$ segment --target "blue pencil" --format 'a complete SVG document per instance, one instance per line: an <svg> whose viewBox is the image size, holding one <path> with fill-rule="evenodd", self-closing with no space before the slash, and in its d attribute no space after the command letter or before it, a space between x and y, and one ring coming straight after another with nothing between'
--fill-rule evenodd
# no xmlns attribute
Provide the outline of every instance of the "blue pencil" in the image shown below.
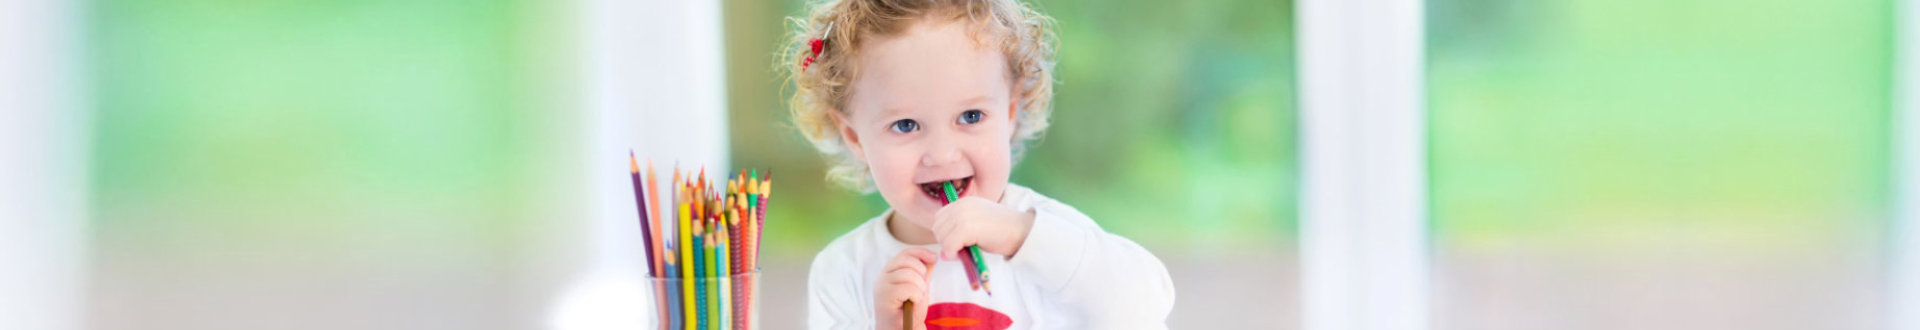
<svg viewBox="0 0 1920 330"><path fill-rule="evenodd" d="M668 325L668 329L681 329L685 326L682 324L681 311L682 300L679 285L678 283L667 282L666 289L668 312L668 319L660 320L661 324ZM679 270L676 264L676 255L671 243L666 243L664 251L663 265L664 271L662 278L669 278L680 279L681 277L677 275Z"/></svg>
<svg viewBox="0 0 1920 330"><path fill-rule="evenodd" d="M707 326L707 262L707 248L698 242L704 242L707 237L701 230L693 230L693 242L687 242L687 248L693 249L693 298L693 304L699 313L694 313L699 316L699 320L695 320L693 328L700 328L704 330Z"/></svg>

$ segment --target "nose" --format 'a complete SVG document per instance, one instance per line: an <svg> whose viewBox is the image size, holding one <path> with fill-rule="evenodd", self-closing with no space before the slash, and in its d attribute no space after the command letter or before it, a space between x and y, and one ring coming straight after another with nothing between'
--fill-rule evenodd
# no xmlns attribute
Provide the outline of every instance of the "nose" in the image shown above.
<svg viewBox="0 0 1920 330"><path fill-rule="evenodd" d="M921 159L921 163L922 167L936 168L951 164L960 161L962 157L960 138L951 133L944 132L938 133L929 140L928 148Z"/></svg>

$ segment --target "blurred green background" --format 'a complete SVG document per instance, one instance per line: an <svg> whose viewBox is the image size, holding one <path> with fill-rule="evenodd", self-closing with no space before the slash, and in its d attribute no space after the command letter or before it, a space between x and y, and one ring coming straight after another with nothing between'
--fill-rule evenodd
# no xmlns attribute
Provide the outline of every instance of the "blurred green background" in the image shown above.
<svg viewBox="0 0 1920 330"><path fill-rule="evenodd" d="M1436 320L1441 329L1875 329L1885 301L1883 275L1889 215L1892 1L1688 0L1429 0L1428 55Z"/></svg>
<svg viewBox="0 0 1920 330"><path fill-rule="evenodd" d="M315 328L523 328L537 325L553 294L541 279L553 278L551 248L537 244L554 219L577 218L582 211L566 209L565 186L542 174L573 168L581 143L561 133L580 111L560 106L569 55L563 6L540 1L335 1L97 1L85 4L85 27L92 106L91 241L88 327L102 329Z"/></svg>

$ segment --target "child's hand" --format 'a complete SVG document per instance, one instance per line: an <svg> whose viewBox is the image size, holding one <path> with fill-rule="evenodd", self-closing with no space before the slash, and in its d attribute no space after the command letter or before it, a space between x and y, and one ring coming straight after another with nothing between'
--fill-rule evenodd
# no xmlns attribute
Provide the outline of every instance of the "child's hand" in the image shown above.
<svg viewBox="0 0 1920 330"><path fill-rule="evenodd" d="M927 281L933 267L938 260L936 255L927 249L911 247L903 250L884 266L880 278L875 285L875 312L877 329L896 329L902 320L901 307L904 302L911 301L915 303L912 323L917 328L923 328L927 308L930 302L927 295L928 289Z"/></svg>
<svg viewBox="0 0 1920 330"><path fill-rule="evenodd" d="M1031 230L1035 215L1032 211L1019 211L984 198L975 196L967 196L947 205L936 212L932 228L935 237L940 245L942 258L957 258L966 246L977 245L985 252L1011 257L1017 253Z"/></svg>

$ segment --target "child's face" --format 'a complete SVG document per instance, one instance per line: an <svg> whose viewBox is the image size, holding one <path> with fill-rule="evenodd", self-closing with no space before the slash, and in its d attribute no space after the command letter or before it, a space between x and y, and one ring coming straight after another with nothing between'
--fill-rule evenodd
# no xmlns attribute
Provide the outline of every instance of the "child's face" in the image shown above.
<svg viewBox="0 0 1920 330"><path fill-rule="evenodd" d="M998 48L976 42L965 22L920 22L900 35L869 43L856 60L861 70L853 82L841 131L852 152L869 165L875 187L898 214L923 227L931 227L934 213L946 203L940 188L942 182L953 181L960 196L978 196L997 201L1004 190L1011 167L1014 110L1005 58Z"/></svg>

